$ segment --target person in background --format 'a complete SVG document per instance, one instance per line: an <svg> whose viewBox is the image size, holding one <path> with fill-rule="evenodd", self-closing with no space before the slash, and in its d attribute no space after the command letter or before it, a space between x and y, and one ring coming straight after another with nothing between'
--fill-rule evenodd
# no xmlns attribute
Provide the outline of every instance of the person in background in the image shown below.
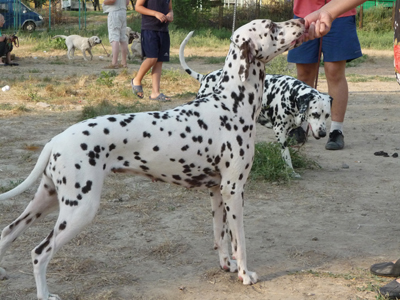
<svg viewBox="0 0 400 300"><path fill-rule="evenodd" d="M108 14L107 21L109 37L109 41L112 47L112 64L104 68L109 69L127 68L127 62L128 40L126 34L127 21L126 16L126 10L130 0L105 0L103 3L103 12ZM121 65L118 64L118 57L121 49Z"/></svg>
<svg viewBox="0 0 400 300"><path fill-rule="evenodd" d="M346 62L353 60L362 56L361 49L357 34L355 18L356 9L354 8L333 19L330 30L324 37L305 42L301 46L289 51L287 61L296 64L298 79L313 87L319 71L319 64L320 52L323 56L325 73L328 85L328 93L333 99L331 111L331 127L328 141L325 147L328 150L340 150L344 148L343 124L348 100L348 86L345 74ZM293 10L296 18L300 17L303 18L312 12L318 10L325 4L325 0L294 0L294 6ZM305 142L306 136L305 130L309 124L305 123L300 127L293 130L290 134L294 136L298 143Z"/></svg>
<svg viewBox="0 0 400 300"><path fill-rule="evenodd" d="M12 43L11 45L7 45L7 43L6 36L3 36L0 29L0 58L1 57L5 56L6 58L6 62L5 60L4 66L17 66L20 64L14 63L11 61L11 57ZM3 15L1 13L0 15L0 28L5 24L5 20ZM11 41L8 42L11 43Z"/></svg>
<svg viewBox="0 0 400 300"><path fill-rule="evenodd" d="M330 30L333 21L338 16L349 9L357 6L366 1L360 0L351 0L345 1L337 0L333 0L320 9L310 14L305 17L305 25L308 30L305 40L312 40L326 35ZM379 289L379 292L383 295L393 299L400 298L400 258L396 261L386 262L373 264L370 268L371 273L378 276L393 277L398 277ZM400 84L400 13L400 0L396 0L394 22L394 71L398 84Z"/></svg>
<svg viewBox="0 0 400 300"><path fill-rule="evenodd" d="M172 0L137 0L135 7L135 10L142 15L141 35L142 49L143 56L146 58L141 65L136 77L131 80L132 92L140 98L145 97L141 83L143 78L150 69L152 69L151 73L152 79L152 90L149 96L149 100L166 101L171 101L170 97L166 96L162 93L160 93L160 85L162 68L163 62L169 61L170 45L170 39L168 27L169 23L173 21Z"/></svg>

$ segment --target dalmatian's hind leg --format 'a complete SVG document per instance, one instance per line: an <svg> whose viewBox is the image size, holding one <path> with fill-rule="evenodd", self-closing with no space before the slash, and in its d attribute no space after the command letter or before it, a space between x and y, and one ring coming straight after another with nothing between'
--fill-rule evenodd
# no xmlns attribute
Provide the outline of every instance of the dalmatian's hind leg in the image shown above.
<svg viewBox="0 0 400 300"><path fill-rule="evenodd" d="M210 188L211 204L212 208L214 233L214 249L218 250L221 269L231 272L237 272L237 265L236 261L230 258L228 247L228 235L231 236L231 233L228 228L227 219L227 214L224 205L219 186L215 186L217 187Z"/></svg>
<svg viewBox="0 0 400 300"><path fill-rule="evenodd" d="M23 232L40 219L44 218L48 214L58 208L57 194L52 181L44 175L38 189L32 201L28 205L22 214L2 231L0 242L0 263L8 248ZM7 278L5 270L0 267L0 280Z"/></svg>
<svg viewBox="0 0 400 300"><path fill-rule="evenodd" d="M91 222L96 214L100 203L100 198L103 181L101 178L97 178L96 183L89 184L87 180L85 187L88 191L76 200L71 200L76 198L75 188L67 185L59 186L60 212L58 219L54 228L46 238L36 247L31 252L34 274L37 287L37 295L38 299L61 300L56 294L50 294L47 286L46 275L47 267L54 254L64 245L81 232L83 228Z"/></svg>
<svg viewBox="0 0 400 300"><path fill-rule="evenodd" d="M254 272L248 271L247 265L245 238L243 219L243 205L244 201L243 196L243 186L239 184L239 180L227 180L221 184L221 193L224 205L231 234L232 243L236 250L236 255L239 279L242 280L245 285L255 284L258 280L258 275Z"/></svg>

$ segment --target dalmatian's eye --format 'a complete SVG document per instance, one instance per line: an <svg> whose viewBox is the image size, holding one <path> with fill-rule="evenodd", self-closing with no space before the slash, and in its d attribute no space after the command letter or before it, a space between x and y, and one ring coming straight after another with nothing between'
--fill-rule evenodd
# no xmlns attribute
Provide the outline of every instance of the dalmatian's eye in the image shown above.
<svg viewBox="0 0 400 300"><path fill-rule="evenodd" d="M329 118L330 114L326 114L326 119Z"/></svg>

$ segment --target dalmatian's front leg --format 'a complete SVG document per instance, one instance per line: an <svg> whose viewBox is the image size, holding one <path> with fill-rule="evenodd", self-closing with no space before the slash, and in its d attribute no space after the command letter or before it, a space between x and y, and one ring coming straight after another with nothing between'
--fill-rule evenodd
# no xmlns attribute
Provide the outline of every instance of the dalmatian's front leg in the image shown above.
<svg viewBox="0 0 400 300"><path fill-rule="evenodd" d="M231 259L229 255L227 235L232 236L228 229L227 222L227 215L222 198L219 186L210 189L211 203L212 208L214 231L214 249L218 250L221 269L231 272L237 272L237 264L235 260Z"/></svg>
<svg viewBox="0 0 400 300"><path fill-rule="evenodd" d="M287 136L287 130L285 130L279 126L275 126L274 128L275 136L279 143L281 147L281 155L285 162L287 166L291 171L291 172L290 176L294 178L301 178L301 175L294 171L288 145Z"/></svg>
<svg viewBox="0 0 400 300"><path fill-rule="evenodd" d="M231 234L231 237L233 246L236 250L236 255L238 270L238 278L246 285L254 284L258 281L258 277L256 273L252 272L247 269L247 263L245 237L243 219L243 206L244 202L243 195L243 186L237 181L226 181L225 184L221 184L221 193Z"/></svg>

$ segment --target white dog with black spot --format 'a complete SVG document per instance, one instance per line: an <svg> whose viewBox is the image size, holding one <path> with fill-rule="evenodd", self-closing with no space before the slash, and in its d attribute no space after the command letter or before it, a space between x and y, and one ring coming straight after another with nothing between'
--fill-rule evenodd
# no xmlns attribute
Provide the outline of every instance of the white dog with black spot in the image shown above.
<svg viewBox="0 0 400 300"><path fill-rule="evenodd" d="M327 94L321 92L292 77L284 75L266 75L264 81L264 88L262 105L262 109L258 119L258 123L274 130L275 136L281 147L282 157L291 171L292 177L301 178L300 174L296 173L293 167L288 144L288 134L290 130L300 126L302 122L307 121L310 129L314 138L319 139L326 136L326 122L330 115L331 103L333 99ZM186 63L184 56L184 49L194 31L191 31L180 45L179 57L182 68L191 76L200 82L198 97L203 97L212 94L215 87L222 74L222 69L214 71L206 75L200 74L190 68Z"/></svg>
<svg viewBox="0 0 400 300"><path fill-rule="evenodd" d="M305 31L304 20L298 19L279 23L268 20L255 20L241 27L234 32L221 77L211 96L198 97L193 101L170 110L105 116L91 119L71 126L46 144L33 170L26 180L9 192L0 195L0 201L20 194L33 184L38 177L42 177L37 192L22 214L2 231L0 243L0 261L14 240L32 224L43 218L50 212L59 208L59 215L54 228L42 242L31 251L38 299L45 300L60 300L59 296L49 292L46 280L47 265L56 252L92 221L99 207L101 192L106 175L112 171L144 176L150 179L174 184L189 188L208 188L211 197L214 229L214 248L218 250L220 267L231 272L238 272L238 276L246 285L257 283L257 273L248 271L243 223L244 187L253 162L256 121L262 106L263 84L265 64L279 54L301 44L302 36ZM230 257L228 242L233 246L235 260ZM275 38L279 38L279 43L271 43Z"/></svg>

